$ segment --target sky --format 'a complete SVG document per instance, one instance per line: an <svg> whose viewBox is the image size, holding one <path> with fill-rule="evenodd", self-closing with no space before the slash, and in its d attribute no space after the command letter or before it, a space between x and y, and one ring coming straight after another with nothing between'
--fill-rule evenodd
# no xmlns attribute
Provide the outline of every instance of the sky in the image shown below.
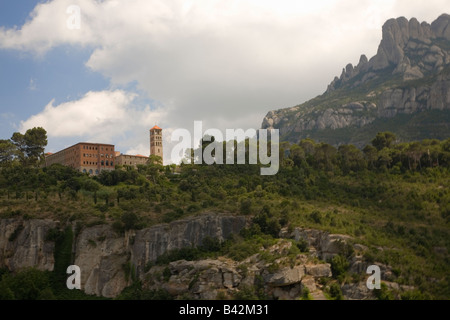
<svg viewBox="0 0 450 320"><path fill-rule="evenodd" d="M369 58L375 55L381 39L381 27L386 20L402 16L430 23L443 13L448 13L448 0L335 0L313 1L291 0L81 0L0 0L0 139L9 139L15 131L23 132L38 125L47 129L48 141L47 152L54 152L79 142L111 143L122 153L149 155L149 129L156 124L164 129L164 164L180 161L171 157L171 134L175 129L184 128L193 132L194 121L202 121L204 130L214 128L221 130L259 128L265 115L271 110L295 106L323 93L334 77L339 76L347 63L357 64L362 53Z"/></svg>

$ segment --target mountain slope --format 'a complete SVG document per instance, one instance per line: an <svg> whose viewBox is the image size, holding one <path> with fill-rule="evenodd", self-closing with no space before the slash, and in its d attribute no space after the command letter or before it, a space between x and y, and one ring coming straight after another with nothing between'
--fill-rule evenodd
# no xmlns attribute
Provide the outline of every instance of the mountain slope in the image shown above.
<svg viewBox="0 0 450 320"><path fill-rule="evenodd" d="M295 142L307 137L334 144L351 143L361 146L367 143L376 132L390 130L397 134L403 140L434 138L440 139L447 138L450 131L450 15L443 14L430 25L426 22L420 23L414 17L410 21L403 17L388 20L383 26L382 39L376 55L369 60L363 54L357 66L349 64L344 68L340 77L335 77L324 94L298 106L269 112L263 120L262 128L279 128L283 140Z"/></svg>

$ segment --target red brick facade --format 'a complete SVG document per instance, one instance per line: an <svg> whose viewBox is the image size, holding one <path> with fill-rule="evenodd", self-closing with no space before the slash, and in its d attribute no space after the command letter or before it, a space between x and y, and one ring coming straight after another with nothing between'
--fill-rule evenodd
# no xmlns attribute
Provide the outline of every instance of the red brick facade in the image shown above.
<svg viewBox="0 0 450 320"><path fill-rule="evenodd" d="M71 167L81 172L97 175L104 170L114 170L115 166L115 146L109 144L87 143L80 143L45 157L45 165L49 166L56 163Z"/></svg>

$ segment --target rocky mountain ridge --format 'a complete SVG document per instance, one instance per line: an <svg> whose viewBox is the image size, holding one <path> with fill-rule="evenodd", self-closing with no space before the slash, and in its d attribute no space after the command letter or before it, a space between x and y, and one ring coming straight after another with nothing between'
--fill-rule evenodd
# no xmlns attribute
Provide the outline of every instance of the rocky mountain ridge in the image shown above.
<svg viewBox="0 0 450 320"><path fill-rule="evenodd" d="M348 128L362 128L374 123L376 119L392 118L399 114L411 115L434 110L445 113L442 131L448 129L448 112L450 108L450 15L444 14L430 24L424 22L420 23L414 18L408 20L403 17L388 20L383 26L381 42L376 55L369 60L363 54L357 66L349 64L344 68L340 77L335 77L323 95L298 106L268 112L262 123L262 128L272 129L280 129L280 133L284 139L294 142L306 137L316 138L318 131ZM352 138L350 135L337 142L349 143ZM368 141L355 141L360 144ZM432 132L434 127L429 128Z"/></svg>

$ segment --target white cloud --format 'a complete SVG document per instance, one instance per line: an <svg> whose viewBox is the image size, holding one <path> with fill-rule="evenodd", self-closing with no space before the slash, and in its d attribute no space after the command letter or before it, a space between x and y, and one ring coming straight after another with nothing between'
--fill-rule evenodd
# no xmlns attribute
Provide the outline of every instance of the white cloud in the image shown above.
<svg viewBox="0 0 450 320"><path fill-rule="evenodd" d="M82 141L116 144L116 150L131 154L149 155L149 129L156 123L166 123L167 113L162 109L152 109L148 106L142 108L133 104L136 94L121 90L109 91L105 90L98 92L89 92L78 100L66 102L56 105L53 100L45 107L43 111L21 122L19 131L24 132L28 129L35 127L41 127L45 128L50 139L62 139L66 141L70 137L69 145ZM170 161L170 154L168 150L166 161Z"/></svg>
<svg viewBox="0 0 450 320"><path fill-rule="evenodd" d="M38 126L44 127L47 131L49 137L88 136L97 136L103 139L107 139L107 136L113 136L127 125L127 108L129 103L133 100L134 96L119 90L111 92L107 91L97 92L88 92L84 97L79 100L68 102L55 106L53 100L46 106L42 112L29 118L21 123L21 131L25 131L30 128Z"/></svg>
<svg viewBox="0 0 450 320"><path fill-rule="evenodd" d="M325 1L255 0L232 1L228 0L105 0L101 1L83 0L53 0L36 6L28 22L19 29L0 29L0 47L33 52L41 56L54 47L65 44L92 47L92 53L86 64L89 68L109 78L113 87L119 87L135 82L140 90L164 106L157 114L126 109L133 97L124 92L88 93L83 99L54 107L51 102L41 114L28 119L23 125L39 122L47 123L53 135L75 135L81 132L102 137L133 127L133 123L154 124L157 117L168 128L191 127L194 120L204 120L205 127L230 128L258 128L268 110L296 105L325 91L327 85L349 61L356 64L363 53L370 57L375 54L381 38L381 24L389 18L401 16L412 17L431 22L447 9L449 0L388 0L329 0ZM70 30L67 26L67 7L74 4L81 8L81 25L79 30ZM125 146L125 142L133 142L125 138L120 142L126 150L143 152L147 144L139 143ZM71 125L63 125L52 120L79 119ZM112 95L120 98L110 104Z"/></svg>

